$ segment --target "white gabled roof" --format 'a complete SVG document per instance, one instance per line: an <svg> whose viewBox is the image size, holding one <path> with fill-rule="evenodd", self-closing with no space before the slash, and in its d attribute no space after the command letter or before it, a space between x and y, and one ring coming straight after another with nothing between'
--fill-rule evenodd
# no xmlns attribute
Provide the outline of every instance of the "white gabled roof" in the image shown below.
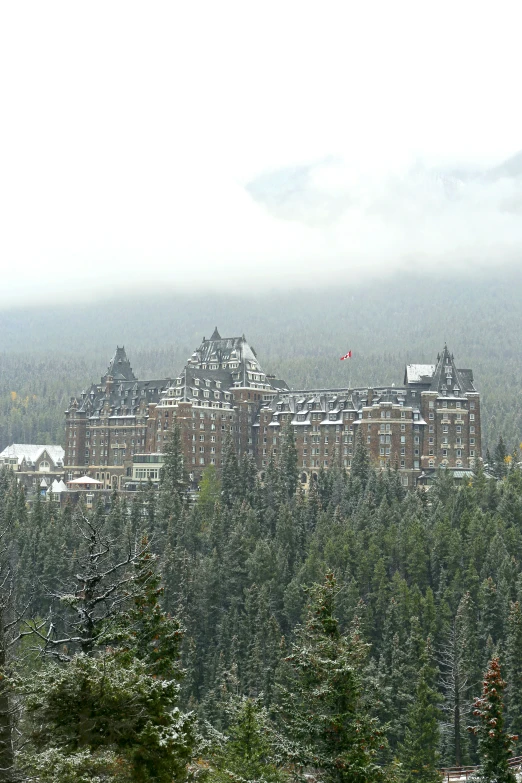
<svg viewBox="0 0 522 783"><path fill-rule="evenodd" d="M103 483L86 475L72 480L67 482L68 485L99 485Z"/></svg>
<svg viewBox="0 0 522 783"><path fill-rule="evenodd" d="M51 492L57 494L68 491L67 490L67 488L63 480L54 480L51 486Z"/></svg>
<svg viewBox="0 0 522 783"><path fill-rule="evenodd" d="M408 364L407 367L407 383L413 383L420 382L422 378L427 377L432 377L435 371L435 365L431 364Z"/></svg>
<svg viewBox="0 0 522 783"><path fill-rule="evenodd" d="M12 444L0 452L0 460L16 458L19 465L23 461L34 463L38 460L45 450L54 463L63 463L65 453L63 448L58 445L15 444Z"/></svg>

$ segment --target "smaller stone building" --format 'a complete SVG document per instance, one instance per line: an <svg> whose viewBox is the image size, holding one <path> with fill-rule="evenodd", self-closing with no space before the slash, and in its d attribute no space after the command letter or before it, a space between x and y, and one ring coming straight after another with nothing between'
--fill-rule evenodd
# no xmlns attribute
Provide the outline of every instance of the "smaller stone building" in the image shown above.
<svg viewBox="0 0 522 783"><path fill-rule="evenodd" d="M48 489L50 489L54 481L62 481L64 476L64 463L65 451L60 445L12 444L0 452L0 466L6 466L15 472L20 483L22 483L28 494L39 491L41 495L46 495Z"/></svg>

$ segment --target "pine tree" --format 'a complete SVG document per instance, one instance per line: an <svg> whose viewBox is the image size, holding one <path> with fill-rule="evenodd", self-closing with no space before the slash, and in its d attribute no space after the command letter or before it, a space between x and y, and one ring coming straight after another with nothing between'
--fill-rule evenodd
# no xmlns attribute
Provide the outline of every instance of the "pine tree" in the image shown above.
<svg viewBox="0 0 522 783"><path fill-rule="evenodd" d="M228 432L223 445L223 464L221 478L222 502L226 507L231 508L234 503L242 499L243 495L241 479L241 472L232 435Z"/></svg>
<svg viewBox="0 0 522 783"><path fill-rule="evenodd" d="M186 780L194 739L192 718L182 713L179 707L181 670L179 656L181 633L179 624L160 609L161 588L154 561L144 540L142 550L126 563L136 571L120 577L120 564L103 568L96 562L100 542L94 539L97 546L88 550L88 574L79 576L80 590L74 595L64 596L65 605L72 607L75 635L58 640L38 632L41 638L59 657L19 680L19 692L24 699L29 741L20 757L21 769L33 775L47 763L47 773L60 780L64 769L70 769L70 777L63 777L69 783L90 779L73 772L73 762L91 761L92 769L97 769L102 757L109 768L128 770L122 780L138 783L177 783Z"/></svg>
<svg viewBox="0 0 522 783"><path fill-rule="evenodd" d="M203 472L199 486L198 502L198 507L201 511L206 525L211 520L215 505L221 500L221 484L214 465L208 465Z"/></svg>
<svg viewBox="0 0 522 783"><path fill-rule="evenodd" d="M504 478L507 473L507 469L508 465L506 460L508 456L508 451L501 435L500 437L494 451L493 468L493 475L498 479Z"/></svg>
<svg viewBox="0 0 522 783"><path fill-rule="evenodd" d="M283 500L287 500L291 498L295 495L297 489L299 476L298 465L298 456L295 441L294 429L293 429L290 418L283 425L281 433L281 447L280 456L278 462L278 467L280 475L280 482L283 494Z"/></svg>
<svg viewBox="0 0 522 783"><path fill-rule="evenodd" d="M208 778L213 783L228 783L232 780L239 780L245 783L278 783L290 777L277 768L274 759L274 752L270 739L272 732L267 713L257 701L245 697L234 700L230 709L233 713L227 739L220 743L214 743L214 753L210 760L211 767Z"/></svg>
<svg viewBox="0 0 522 783"><path fill-rule="evenodd" d="M481 766L479 776L480 783L516 783L516 776L510 768L508 762L512 752L514 737L506 732L504 728L504 715L503 694L506 684L502 678L499 661L496 656L490 662L484 678L482 697L476 699L474 705L474 714L479 722L473 729L478 738L478 747Z"/></svg>
<svg viewBox="0 0 522 783"><path fill-rule="evenodd" d="M316 585L312 590L306 624L298 630L290 654L284 661L281 675L279 717L287 740L283 750L290 761L304 769L319 770L321 779L329 783L371 783L390 779L388 772L377 763L379 751L384 742L383 732L376 719L370 717L367 704L363 704L361 675L367 651L355 628L348 637L342 634L334 614L336 589L336 583L332 573L327 573L324 585Z"/></svg>
<svg viewBox="0 0 522 783"><path fill-rule="evenodd" d="M414 700L408 711L406 725L405 739L400 749L399 755L402 767L402 774L401 779L406 783L438 783L442 779L438 768L439 760L438 748L440 737L439 723L440 715L438 704L440 698L436 688L436 670L431 659L431 652L429 641L425 646L420 658L421 666L417 680Z"/></svg>
<svg viewBox="0 0 522 783"><path fill-rule="evenodd" d="M370 457L365 442L364 442L361 428L359 428L356 436L354 456L353 455L351 470L351 476L355 479L359 479L359 480L364 488L368 481L370 473Z"/></svg>
<svg viewBox="0 0 522 783"><path fill-rule="evenodd" d="M159 527L165 535L169 525L176 531L180 522L187 485L187 479L183 459L183 445L181 439L181 431L179 425L174 421L171 427L164 453L164 461L160 472L159 495L158 511L159 515Z"/></svg>
<svg viewBox="0 0 522 783"><path fill-rule="evenodd" d="M516 745L517 751L521 747L522 733L522 614L519 602L511 603L511 608L508 619L508 632L506 646L506 666L507 686L506 691L507 721L510 731L518 737Z"/></svg>

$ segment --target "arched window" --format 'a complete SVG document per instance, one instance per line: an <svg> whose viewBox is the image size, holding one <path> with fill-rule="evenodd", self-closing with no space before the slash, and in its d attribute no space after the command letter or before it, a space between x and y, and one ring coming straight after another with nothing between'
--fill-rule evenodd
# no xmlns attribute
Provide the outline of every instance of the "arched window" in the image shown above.
<svg viewBox="0 0 522 783"><path fill-rule="evenodd" d="M308 477L305 471L301 475L300 480L302 484L306 484L308 480Z"/></svg>
<svg viewBox="0 0 522 783"><path fill-rule="evenodd" d="M318 480L318 476L316 472L312 473L312 480L316 482Z"/></svg>
<svg viewBox="0 0 522 783"><path fill-rule="evenodd" d="M50 470L50 465L48 461L44 460L40 462L39 467L39 471L42 472L49 472Z"/></svg>

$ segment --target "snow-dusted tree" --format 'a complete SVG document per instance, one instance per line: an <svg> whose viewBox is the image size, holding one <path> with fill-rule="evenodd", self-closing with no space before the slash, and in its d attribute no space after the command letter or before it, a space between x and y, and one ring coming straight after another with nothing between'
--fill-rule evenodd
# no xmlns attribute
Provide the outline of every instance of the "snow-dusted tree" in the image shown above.
<svg viewBox="0 0 522 783"><path fill-rule="evenodd" d="M516 777L514 773L509 767L508 761L512 753L514 737L505 731L504 724L504 715L503 694L506 684L501 675L501 671L498 657L494 657L490 662L484 678L482 697L475 699L474 714L478 720L478 725L472 729L478 737L479 754L481 766L478 778L482 783L516 783Z"/></svg>
<svg viewBox="0 0 522 783"><path fill-rule="evenodd" d="M282 665L279 687L279 701L278 716L285 739L283 751L289 762L304 770L317 770L320 779L326 783L372 783L391 779L390 772L378 764L379 751L385 742L383 730L369 712L369 705L362 700L362 675L368 647L362 642L355 627L348 635L341 633L335 614L336 581L332 573L328 573L323 584L314 586L311 591L311 597L306 624L297 630L296 640Z"/></svg>
<svg viewBox="0 0 522 783"><path fill-rule="evenodd" d="M440 758L438 750L440 735L439 723L440 717L439 704L440 696L436 688L436 682L437 670L433 663L429 640L421 654L421 666L417 679L416 688L413 702L408 710L406 726L405 739L400 748L400 757L403 772L402 779L405 783L436 783L442 779L438 769Z"/></svg>
<svg viewBox="0 0 522 783"><path fill-rule="evenodd" d="M213 783L225 783L235 780L240 780L244 783L281 783L289 779L289 775L277 767L274 756L273 731L266 710L257 700L243 697L235 697L228 706L228 711L232 713L230 727L224 736L214 731L212 735L213 753L211 754L209 780Z"/></svg>
<svg viewBox="0 0 522 783"><path fill-rule="evenodd" d="M72 782L90 779L72 772L76 763L80 772L91 758L94 769L108 769L99 775L100 780L113 780L111 769L119 770L117 780L163 783L185 780L193 743L192 718L181 712L178 706L181 676L179 647L182 635L178 621L165 615L159 604L161 589L154 559L145 540L138 551L130 550L126 560L110 564L110 546L90 519L82 517L82 528L88 540L75 590L61 597L61 612L49 626L35 625L32 629L44 652L51 655L51 661L19 683L19 691L25 702L25 718L29 741L20 757L20 767L29 774L38 776L45 765L54 765L56 778ZM63 629L61 635L53 630L56 626Z"/></svg>

